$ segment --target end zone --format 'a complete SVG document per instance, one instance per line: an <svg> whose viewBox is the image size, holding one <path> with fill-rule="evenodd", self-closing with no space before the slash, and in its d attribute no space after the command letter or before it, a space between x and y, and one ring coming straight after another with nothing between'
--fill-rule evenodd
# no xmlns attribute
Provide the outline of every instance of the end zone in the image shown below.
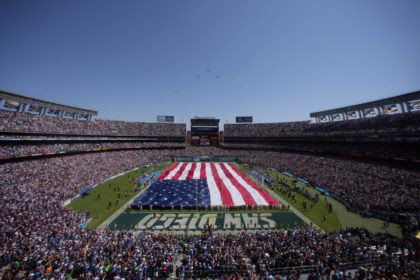
<svg viewBox="0 0 420 280"><path fill-rule="evenodd" d="M110 229L115 230L150 231L154 232L184 231L201 233L209 228L214 231L234 231L273 230L300 227L305 225L304 221L294 213L289 211L279 211L275 212L266 211L262 212L204 212L199 213L191 212L171 212L121 213L109 226Z"/></svg>

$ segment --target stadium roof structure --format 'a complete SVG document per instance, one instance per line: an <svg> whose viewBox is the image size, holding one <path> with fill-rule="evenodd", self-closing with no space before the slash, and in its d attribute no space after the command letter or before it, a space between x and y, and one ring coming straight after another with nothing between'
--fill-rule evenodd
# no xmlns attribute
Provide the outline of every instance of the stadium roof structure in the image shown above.
<svg viewBox="0 0 420 280"><path fill-rule="evenodd" d="M396 96L377 100L358 104L344 107L322 111L310 113L311 118L319 117L327 115L335 114L352 111L361 110L368 108L376 107L386 105L397 103L406 102L412 100L420 99L420 91L416 91L414 92L407 93L400 95Z"/></svg>
<svg viewBox="0 0 420 280"><path fill-rule="evenodd" d="M44 107L56 110L73 112L79 114L94 116L98 116L98 112L94 110L87 109L60 104L52 102L34 98L25 96L18 94L4 91L0 90L0 99L2 98L9 99L22 103L30 104L36 106Z"/></svg>

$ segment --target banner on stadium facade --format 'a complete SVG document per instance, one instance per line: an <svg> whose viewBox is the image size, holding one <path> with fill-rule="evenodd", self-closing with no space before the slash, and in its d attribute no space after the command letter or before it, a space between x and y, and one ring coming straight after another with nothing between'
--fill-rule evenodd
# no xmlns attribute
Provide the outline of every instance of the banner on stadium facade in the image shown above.
<svg viewBox="0 0 420 280"><path fill-rule="evenodd" d="M74 112L64 111L63 112L63 118L73 119L75 114Z"/></svg>
<svg viewBox="0 0 420 280"><path fill-rule="evenodd" d="M297 180L302 182L306 184L308 184L310 183L306 180L302 178L299 178L298 176Z"/></svg>
<svg viewBox="0 0 420 280"><path fill-rule="evenodd" d="M320 122L323 123L325 122L329 122L329 120L328 116L320 116L319 119Z"/></svg>
<svg viewBox="0 0 420 280"><path fill-rule="evenodd" d="M40 106L33 105L29 105L28 107L27 105L26 112L31 114L35 114L39 115L42 111L42 107Z"/></svg>
<svg viewBox="0 0 420 280"><path fill-rule="evenodd" d="M358 119L359 117L359 112L357 111L350 111L346 113L347 119Z"/></svg>
<svg viewBox="0 0 420 280"><path fill-rule="evenodd" d="M389 104L391 105L387 105L383 106L383 114L394 114L401 113L402 111L400 105L401 104Z"/></svg>
<svg viewBox="0 0 420 280"><path fill-rule="evenodd" d="M21 104L20 102L15 101L8 99L2 99L5 101L2 103L0 103L2 107L2 109L5 109L11 111L19 111Z"/></svg>
<svg viewBox="0 0 420 280"><path fill-rule="evenodd" d="M332 120L335 121L342 121L343 119L343 117L341 113L337 113L332 115Z"/></svg>
<svg viewBox="0 0 420 280"><path fill-rule="evenodd" d="M89 115L87 114L79 114L77 118L79 120L88 120L89 119Z"/></svg>
<svg viewBox="0 0 420 280"><path fill-rule="evenodd" d="M378 112L377 108L366 108L368 109L364 109L363 112L365 118L375 117L378 116Z"/></svg>
<svg viewBox="0 0 420 280"><path fill-rule="evenodd" d="M284 171L282 173L287 176L290 177L294 177L291 173Z"/></svg>
<svg viewBox="0 0 420 280"><path fill-rule="evenodd" d="M409 112L411 112L420 111L420 100L412 100L414 101L409 101L407 104L407 108Z"/></svg>
<svg viewBox="0 0 420 280"><path fill-rule="evenodd" d="M377 111L376 113L375 108L368 108L363 110L363 114L365 118L373 117L377 116Z"/></svg>
<svg viewBox="0 0 420 280"><path fill-rule="evenodd" d="M46 116L57 117L59 116L60 110L48 108L47 109L45 112L45 114Z"/></svg>

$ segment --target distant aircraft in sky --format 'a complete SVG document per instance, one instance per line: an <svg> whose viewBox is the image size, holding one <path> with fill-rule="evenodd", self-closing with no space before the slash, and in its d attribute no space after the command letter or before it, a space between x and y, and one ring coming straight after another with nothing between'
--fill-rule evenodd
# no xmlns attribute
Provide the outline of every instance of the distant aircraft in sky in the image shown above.
<svg viewBox="0 0 420 280"><path fill-rule="evenodd" d="M204 70L208 73L212 71L212 69L208 68L207 68ZM222 76L219 75L214 76L218 79ZM197 75L195 76L197 79L201 77L200 75Z"/></svg>

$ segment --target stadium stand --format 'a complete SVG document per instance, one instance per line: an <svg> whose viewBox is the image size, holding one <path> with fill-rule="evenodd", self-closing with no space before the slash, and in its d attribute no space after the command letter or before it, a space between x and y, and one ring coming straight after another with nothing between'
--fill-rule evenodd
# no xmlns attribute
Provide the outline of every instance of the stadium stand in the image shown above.
<svg viewBox="0 0 420 280"><path fill-rule="evenodd" d="M419 149L420 137L420 129L418 125L420 121L420 112L391 115L384 115L373 118L336 122L311 124L307 122L299 122L260 124L225 124L224 137L224 147L231 148L248 148L290 150L337 154L346 155L367 156L381 158L415 161L420 161Z"/></svg>
<svg viewBox="0 0 420 280"><path fill-rule="evenodd" d="M168 276L174 267L176 259L183 253L182 264L177 267L178 279L184 279L210 276L219 279L224 275L235 275L252 279L266 276L289 275L289 279L296 279L300 267L306 271L321 275L336 273L346 273L346 269L372 265L372 271L362 271L367 274L380 275L392 268L396 275L413 276L415 251L391 236L371 235L362 229L352 229L328 234L324 234L312 228L294 229L269 233L242 233L236 236L215 235L183 236L145 233L137 236L130 232L111 231L107 229L89 230L84 228L89 214L61 208L62 201L72 196L83 187L141 163L168 160L169 155L161 151L121 151L71 156L2 164L0 172L6 176L1 187L1 243L0 266L9 266L4 277L20 274L30 279L47 278L98 278L112 279L116 277L131 279L157 278ZM384 266L383 272L377 269L378 264Z"/></svg>
<svg viewBox="0 0 420 280"><path fill-rule="evenodd" d="M332 193L335 193L350 203L354 210L361 210L365 211L369 210L400 211L418 211L419 207L417 202L419 201L418 182L417 172L375 163L361 162L357 160L308 155L294 153L262 151L236 150L231 150L231 154L233 154L242 161L252 163L256 165L273 167L279 170L287 170L294 174L320 185L329 188Z"/></svg>
<svg viewBox="0 0 420 280"><path fill-rule="evenodd" d="M338 122L320 123L310 123L309 121L295 122L271 123L243 124L224 124L224 137L264 137L311 136L356 135L358 134L367 136L371 134L398 133L406 132L411 133L419 133L420 129L418 125L420 118L420 113L415 112L411 113L391 115L383 115L373 118L369 118Z"/></svg>
<svg viewBox="0 0 420 280"><path fill-rule="evenodd" d="M321 185L344 200L350 205L352 210L366 213L376 211L389 213L405 211L417 213L420 209L417 202L420 201L418 167L420 156L420 128L419 123L420 114L416 113L378 116L374 118L337 122L311 124L306 122L286 123L254 124L225 124L224 143L224 149L242 161L289 171L294 174L310 181L317 185Z"/></svg>
<svg viewBox="0 0 420 280"><path fill-rule="evenodd" d="M153 163L168 162L176 156L190 157L195 155L235 157L241 161L288 171L325 187L345 200L357 211L418 212L420 198L418 169L410 169L395 159L399 158L408 164L416 164L420 114L414 113L337 123L313 124L303 122L268 124L225 125L225 148L185 146L185 124L157 124L100 120L84 122L0 111L0 156L8 159L0 161L0 206L0 266L4 280L19 277L26 279L148 279L168 278L173 271L179 279L211 277L217 279L282 279L297 279L303 271L310 274L313 279L334 275L335 279L393 278L400 279L416 279L419 275L419 248L412 241L399 239L386 235L373 235L362 229L350 229L329 233L323 233L311 227L259 233L240 233L236 235L204 234L196 236L181 236L170 234L154 234L147 232L137 235L132 232L114 231L107 229L89 230L85 227L89 217L88 213L73 211L62 207L63 201L70 199L90 186L114 175L137 166ZM321 139L334 139L334 146L324 142L318 146L316 142ZM388 162L378 155L392 152ZM60 156L44 154L73 151ZM138 137L157 138L154 143ZM400 150L399 144L407 143L407 149ZM351 157L351 153L361 153L359 157ZM26 157L41 153L42 157ZM356 269L351 276L348 269ZM297 137L300 142L293 147ZM181 265L175 265L181 257Z"/></svg>
<svg viewBox="0 0 420 280"><path fill-rule="evenodd" d="M96 135L100 136L104 135L127 136L172 136L185 137L186 131L186 124L160 123L128 122L96 119L93 121L80 121L69 119L64 119L18 113L0 110L0 131L21 132L28 132L48 134L62 134L85 135Z"/></svg>
<svg viewBox="0 0 420 280"><path fill-rule="evenodd" d="M47 155L59 153L84 152L104 150L137 149L164 148L177 147L182 148L186 145L183 143L147 142L141 141L137 142L129 141L120 141L116 143L112 141L107 141L83 143L75 143L61 144L63 143L47 144L37 143L37 145L7 145L0 147L0 157L16 157L30 156L39 154L43 154Z"/></svg>
<svg viewBox="0 0 420 280"><path fill-rule="evenodd" d="M53 156L57 154L106 151L111 150L123 150L175 148L185 148L185 124L127 122L102 120L88 121L82 121L19 113L0 110L0 159L6 160L20 159L43 156Z"/></svg>

